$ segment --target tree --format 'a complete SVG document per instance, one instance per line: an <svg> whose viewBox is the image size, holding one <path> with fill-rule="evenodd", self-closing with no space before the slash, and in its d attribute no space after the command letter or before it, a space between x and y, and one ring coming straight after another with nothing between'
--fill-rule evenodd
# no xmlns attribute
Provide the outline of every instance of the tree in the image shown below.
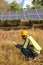
<svg viewBox="0 0 43 65"><path fill-rule="evenodd" d="M35 4L39 4L39 1L41 0L33 0L34 5Z"/></svg>
<svg viewBox="0 0 43 65"><path fill-rule="evenodd" d="M34 8L39 9L43 9L43 0L33 0Z"/></svg>
<svg viewBox="0 0 43 65"><path fill-rule="evenodd" d="M8 3L4 0L0 0L0 12L5 11L3 12L7 11L8 5Z"/></svg>
<svg viewBox="0 0 43 65"><path fill-rule="evenodd" d="M38 9L40 9L40 0L33 0L34 7Z"/></svg>
<svg viewBox="0 0 43 65"><path fill-rule="evenodd" d="M42 6L43 4L43 0L41 0L40 3Z"/></svg>
<svg viewBox="0 0 43 65"><path fill-rule="evenodd" d="M11 3L10 6L10 11L16 12L17 11L22 11L22 8L20 8L19 4L15 1Z"/></svg>

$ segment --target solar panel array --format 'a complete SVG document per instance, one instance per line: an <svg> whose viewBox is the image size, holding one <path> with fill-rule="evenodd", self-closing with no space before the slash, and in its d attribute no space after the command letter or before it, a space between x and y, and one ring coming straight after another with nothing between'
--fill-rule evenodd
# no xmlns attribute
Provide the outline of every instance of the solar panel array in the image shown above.
<svg viewBox="0 0 43 65"><path fill-rule="evenodd" d="M0 12L0 20L19 20L23 19L34 20L43 20L43 10L35 9L37 10L31 9L33 10L29 10L21 12Z"/></svg>

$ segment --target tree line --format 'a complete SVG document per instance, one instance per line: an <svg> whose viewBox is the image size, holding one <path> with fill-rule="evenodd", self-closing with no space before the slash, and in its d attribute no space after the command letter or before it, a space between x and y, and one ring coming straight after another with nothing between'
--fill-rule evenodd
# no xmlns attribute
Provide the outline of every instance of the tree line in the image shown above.
<svg viewBox="0 0 43 65"><path fill-rule="evenodd" d="M23 11L23 7L22 9L19 4L14 0L12 3L8 3L8 2L4 0L0 0L0 12L5 11L13 11L14 12L19 11ZM33 0L32 4L35 6L30 8L32 9L36 9L34 8L43 9L43 0ZM30 9L29 5L27 5L27 9Z"/></svg>

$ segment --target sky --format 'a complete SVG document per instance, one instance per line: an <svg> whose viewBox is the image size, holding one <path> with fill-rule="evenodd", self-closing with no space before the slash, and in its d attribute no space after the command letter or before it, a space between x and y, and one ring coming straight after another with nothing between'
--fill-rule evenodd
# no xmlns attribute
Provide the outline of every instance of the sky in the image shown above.
<svg viewBox="0 0 43 65"><path fill-rule="evenodd" d="M8 1L10 3L14 1L14 0L5 0ZM15 0L16 1L19 3L23 0ZM32 0L28 0L30 4L32 1Z"/></svg>

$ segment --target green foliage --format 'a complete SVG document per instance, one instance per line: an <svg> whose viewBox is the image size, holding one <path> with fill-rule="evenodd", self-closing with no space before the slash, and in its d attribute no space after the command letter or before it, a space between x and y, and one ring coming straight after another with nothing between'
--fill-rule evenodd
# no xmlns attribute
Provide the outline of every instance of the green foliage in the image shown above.
<svg viewBox="0 0 43 65"><path fill-rule="evenodd" d="M11 3L10 6L10 11L16 12L17 11L22 11L22 8L20 8L19 4L15 1Z"/></svg>
<svg viewBox="0 0 43 65"><path fill-rule="evenodd" d="M40 1L38 0L33 0L33 4L39 4Z"/></svg>
<svg viewBox="0 0 43 65"><path fill-rule="evenodd" d="M40 4L43 5L43 0L41 0Z"/></svg>
<svg viewBox="0 0 43 65"><path fill-rule="evenodd" d="M41 0L33 0L34 7L33 9L35 9L35 8L38 9L43 9L43 6L40 6L43 4L43 0L39 1Z"/></svg>
<svg viewBox="0 0 43 65"><path fill-rule="evenodd" d="M3 24L3 26L19 26L20 22L20 20L14 20L12 21L5 21Z"/></svg>
<svg viewBox="0 0 43 65"><path fill-rule="evenodd" d="M29 26L32 27L33 26L33 22L31 21L29 21Z"/></svg>

